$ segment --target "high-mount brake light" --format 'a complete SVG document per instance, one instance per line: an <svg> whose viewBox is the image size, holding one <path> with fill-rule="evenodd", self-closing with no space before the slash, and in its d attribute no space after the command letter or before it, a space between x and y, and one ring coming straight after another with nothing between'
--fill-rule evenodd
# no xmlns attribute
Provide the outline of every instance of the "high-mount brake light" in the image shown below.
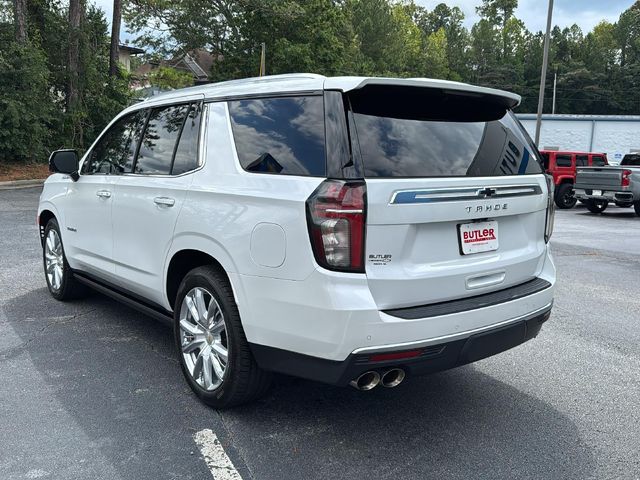
<svg viewBox="0 0 640 480"><path fill-rule="evenodd" d="M311 244L315 258L319 265L330 270L364 273L364 255L366 204L366 186L364 181L325 180L311 195L306 202L308 226Z"/></svg>
<svg viewBox="0 0 640 480"><path fill-rule="evenodd" d="M632 171L630 170L624 169L622 173L622 177L621 186L624 187L629 187L630 185L630 176L632 175Z"/></svg>
<svg viewBox="0 0 640 480"><path fill-rule="evenodd" d="M550 239L553 232L554 220L555 214L554 193L554 186L553 177L550 175L546 175L548 193L545 228L545 236L544 234L545 243L548 243Z"/></svg>

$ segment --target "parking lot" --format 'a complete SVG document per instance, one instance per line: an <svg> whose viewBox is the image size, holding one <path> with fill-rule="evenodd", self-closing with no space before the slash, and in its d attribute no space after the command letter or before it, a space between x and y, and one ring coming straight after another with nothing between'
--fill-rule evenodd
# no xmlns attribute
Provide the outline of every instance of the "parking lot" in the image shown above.
<svg viewBox="0 0 640 480"><path fill-rule="evenodd" d="M559 276L554 311L537 339L498 356L429 377L410 378L397 388L362 392L282 377L278 378L269 394L259 402L222 413L205 407L191 393L180 372L170 329L139 313L98 294L74 303L55 302L46 290L35 218L39 188L0 191L0 479L43 478L70 479L216 478L221 479L304 479L549 478L640 479L640 220L631 209L610 208L601 216L593 216L583 207L557 212L553 245ZM221 460L206 462L196 440L204 433L217 438L233 466Z"/></svg>

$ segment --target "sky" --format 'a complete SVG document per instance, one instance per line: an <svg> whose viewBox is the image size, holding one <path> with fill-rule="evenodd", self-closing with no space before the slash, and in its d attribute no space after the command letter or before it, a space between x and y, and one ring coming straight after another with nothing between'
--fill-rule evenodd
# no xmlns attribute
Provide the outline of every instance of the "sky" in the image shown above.
<svg viewBox="0 0 640 480"><path fill-rule="evenodd" d="M621 13L633 4L635 0L554 0L553 24L561 27L570 26L575 23L587 34L593 27L603 19L612 22L616 21ZM519 5L516 11L516 17L522 20L530 31L544 30L546 26L546 19L548 2L544 0L519 0ZM414 0L419 4L430 9L443 2L452 7L457 5L465 14L465 25L469 28L479 19L474 9L482 3L481 0ZM106 12L107 20L111 22L113 0L93 0L95 4L102 8ZM126 32L126 25L122 26L121 41L132 41L132 36Z"/></svg>
<svg viewBox="0 0 640 480"><path fill-rule="evenodd" d="M586 34L598 23L603 19L612 22L617 21L621 13L633 4L635 0L555 0L553 13L552 24L562 27L570 26L576 23ZM546 24L548 2L544 0L519 0L519 5L516 11L515 16L524 22L528 30L533 31L545 30ZM479 19L474 9L483 2L479 0L444 0L449 7L458 6L465 14L465 25L469 28ZM443 0L416 0L414 1L430 10Z"/></svg>

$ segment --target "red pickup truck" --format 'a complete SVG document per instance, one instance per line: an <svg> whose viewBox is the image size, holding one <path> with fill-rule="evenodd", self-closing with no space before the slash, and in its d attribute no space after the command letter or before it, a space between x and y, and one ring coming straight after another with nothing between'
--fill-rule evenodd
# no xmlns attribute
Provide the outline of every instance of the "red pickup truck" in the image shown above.
<svg viewBox="0 0 640 480"><path fill-rule="evenodd" d="M577 201L574 195L574 185L576 178L576 167L581 166L592 166L596 167L608 165L607 157L605 153L559 151L541 150L540 152L544 162L545 172L553 176L555 187L555 202L558 208L563 209L569 209L574 207Z"/></svg>

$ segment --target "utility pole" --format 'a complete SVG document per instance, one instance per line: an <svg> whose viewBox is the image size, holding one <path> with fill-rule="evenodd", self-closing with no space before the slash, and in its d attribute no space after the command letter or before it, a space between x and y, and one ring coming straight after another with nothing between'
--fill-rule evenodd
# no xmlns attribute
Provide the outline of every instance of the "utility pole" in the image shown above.
<svg viewBox="0 0 640 480"><path fill-rule="evenodd" d="M266 46L264 42L261 45L260 69L260 71L259 76L263 76L266 75L265 61L266 59Z"/></svg>
<svg viewBox="0 0 640 480"><path fill-rule="evenodd" d="M552 115L556 114L555 113L556 101L556 95L557 75L557 67L556 70L554 74L553 93L552 108Z"/></svg>
<svg viewBox="0 0 640 480"><path fill-rule="evenodd" d="M537 115L535 137L535 143L537 147L540 139L540 134L544 96L547 69L551 27L553 6L553 0L549 0L546 30L544 45L542 68L541 75L539 97Z"/></svg>

